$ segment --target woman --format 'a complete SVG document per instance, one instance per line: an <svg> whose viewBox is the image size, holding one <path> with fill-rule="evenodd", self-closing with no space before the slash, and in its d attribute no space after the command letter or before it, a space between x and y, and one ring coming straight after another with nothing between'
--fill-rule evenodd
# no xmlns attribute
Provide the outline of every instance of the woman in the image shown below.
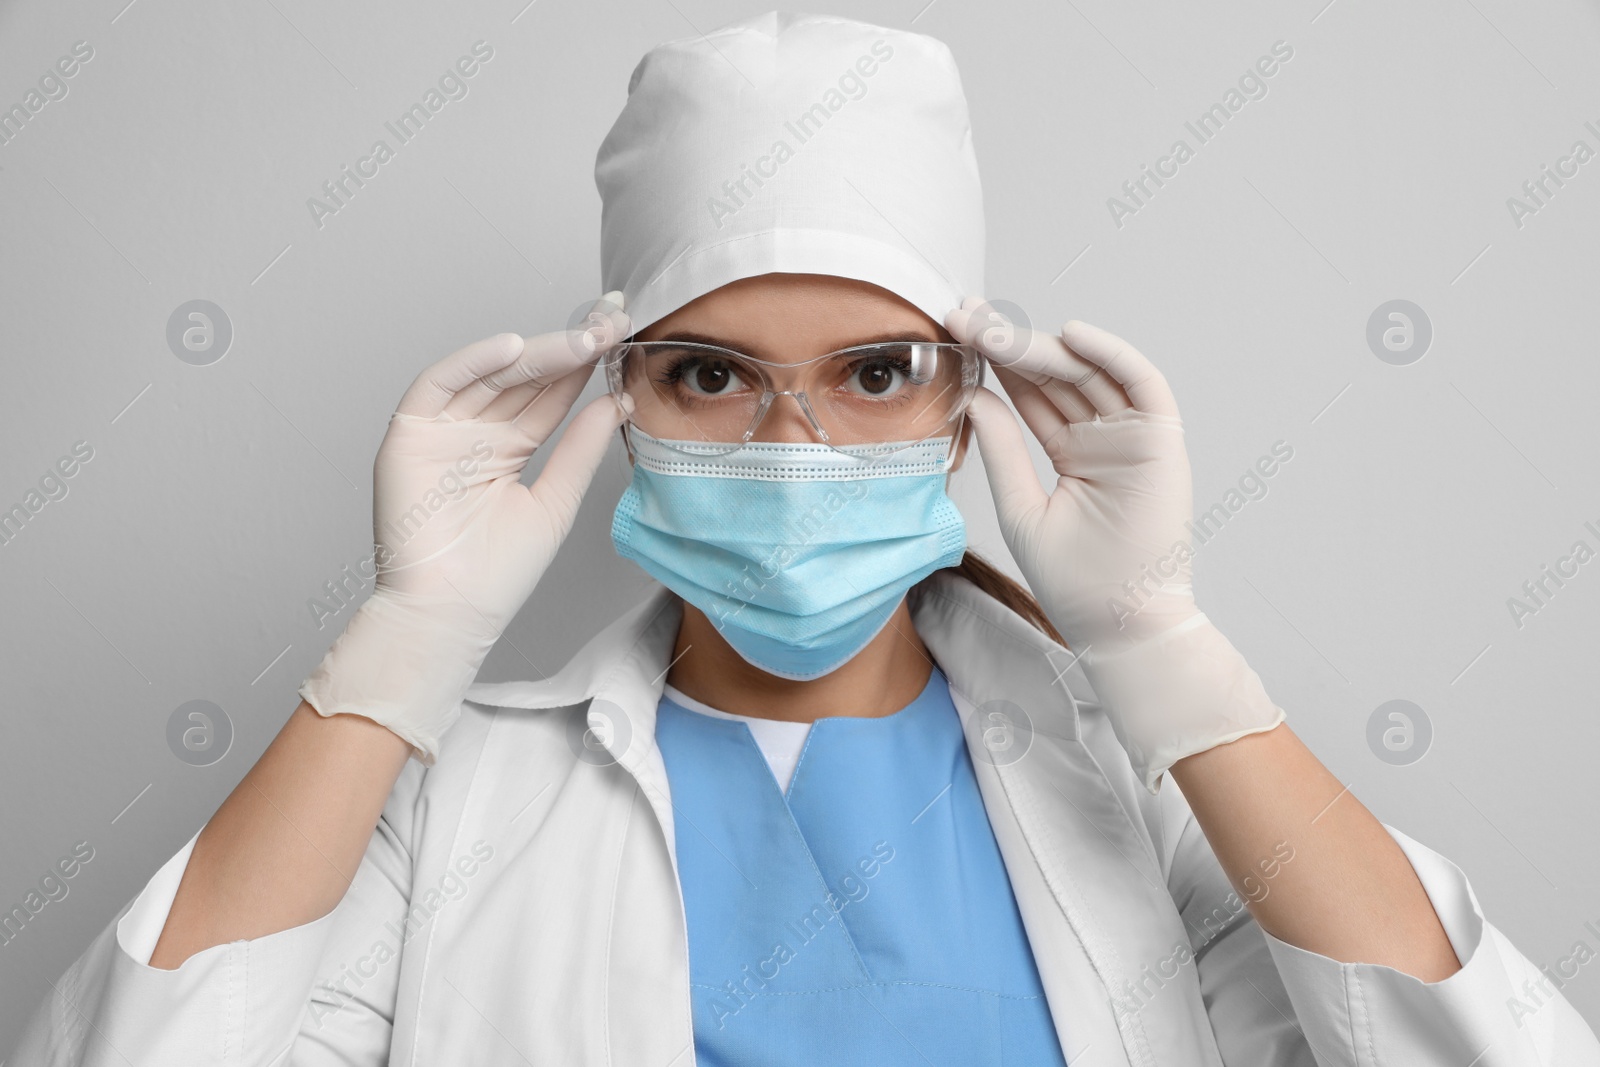
<svg viewBox="0 0 1600 1067"><path fill-rule="evenodd" d="M982 220L958 80L938 41L841 19L771 14L653 51L635 72L628 106L600 153L606 293L583 330L488 337L427 368L403 395L374 465L378 585L300 692L305 699L232 796L69 971L27 1031L14 1063L602 1063L1565 1064L1600 1064L1595 1035L1481 912L1460 869L1374 818L1297 739L1238 653L1193 604L1183 531L1192 503L1178 408L1162 375L1132 346L1076 320L1052 336L1001 318L980 299ZM484 656L548 568L619 425L635 472L613 521L614 544L666 587L599 635L551 679L469 686ZM830 124L725 212L694 199L771 114L794 116L821 98ZM1038 600L971 555L944 485L976 441L1008 544ZM601 364L609 390L573 416L530 488L518 480ZM983 379L995 376L1056 468L1054 487L1040 486L1016 419ZM878 79L833 108L796 69ZM879 158L850 175L866 131Z"/></svg>

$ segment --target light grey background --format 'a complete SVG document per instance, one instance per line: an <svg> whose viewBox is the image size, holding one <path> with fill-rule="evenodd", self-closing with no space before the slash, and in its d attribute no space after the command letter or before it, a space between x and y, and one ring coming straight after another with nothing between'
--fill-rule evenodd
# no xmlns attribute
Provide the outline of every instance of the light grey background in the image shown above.
<svg viewBox="0 0 1600 1067"><path fill-rule="evenodd" d="M970 99L990 225L988 296L1013 300L1049 329L1077 316L1128 338L1166 371L1184 408L1198 510L1217 502L1279 440L1294 455L1196 556L1198 600L1249 658L1299 733L1380 817L1461 864L1488 915L1540 966L1599 944L1600 866L1596 850L1600 560L1590 562L1519 628L1506 602L1580 539L1600 550L1595 355L1600 158L1589 162L1519 228L1505 202L1581 139L1600 152L1599 18L1592 3L1468 0L1181 3L919 1L822 6L941 37L955 51ZM420 367L481 336L557 329L599 289L593 159L643 51L767 8L737 3L362 3L32 2L0 6L0 106L10 108L80 39L95 55L0 153L0 331L5 401L0 428L0 508L10 508L80 439L95 456L0 554L0 659L7 688L0 759L0 910L9 910L80 840L95 856L0 955L0 1049L64 967L218 805L276 732L348 610L319 632L306 602L344 567L370 556L370 464L393 404ZM612 452L555 567L482 672L486 680L544 675L647 589L642 573L616 564L606 531L628 467ZM454 101L319 230L306 204L479 40L495 52ZM1136 215L1115 226L1106 200L1159 156L1277 40L1294 56ZM1392 298L1416 302L1433 323L1431 350L1409 367L1382 363L1366 345L1368 315ZM180 362L165 341L168 316L192 299L215 301L233 323L232 350L205 368ZM196 698L225 708L236 734L224 759L195 768L167 748L168 716ZM1367 744L1372 710L1399 697L1420 705L1433 725L1431 751L1408 767L1384 763ZM955 485L978 549L1009 567L976 456ZM1600 961L1567 982L1565 994L1600 1027Z"/></svg>

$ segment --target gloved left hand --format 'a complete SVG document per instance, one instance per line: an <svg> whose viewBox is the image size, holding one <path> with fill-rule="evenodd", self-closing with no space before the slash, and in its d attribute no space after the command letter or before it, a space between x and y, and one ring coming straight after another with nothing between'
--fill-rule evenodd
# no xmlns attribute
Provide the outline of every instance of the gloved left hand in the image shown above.
<svg viewBox="0 0 1600 1067"><path fill-rule="evenodd" d="M1052 463L1058 479L1051 493L1041 486L1020 428L998 395L981 389L969 408L1006 542L1041 606L1081 662L1141 782L1154 794L1162 774L1176 760L1278 725L1285 716L1268 698L1257 675L1195 604L1191 583L1192 551L1186 526L1192 516L1192 481L1176 401L1163 375L1138 351L1110 333L1074 319L1056 336L1014 325L978 298L969 297L946 317L945 326L958 341L979 346Z"/></svg>

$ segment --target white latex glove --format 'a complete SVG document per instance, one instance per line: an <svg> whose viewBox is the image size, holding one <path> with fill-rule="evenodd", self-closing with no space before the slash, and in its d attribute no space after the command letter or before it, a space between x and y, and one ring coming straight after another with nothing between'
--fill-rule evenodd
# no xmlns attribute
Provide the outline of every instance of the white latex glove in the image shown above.
<svg viewBox="0 0 1600 1067"><path fill-rule="evenodd" d="M1278 725L1285 714L1269 700L1256 673L1195 604L1191 583L1192 553L1187 525L1192 516L1192 480L1177 403L1163 375L1131 345L1099 328L1073 320L1056 336L1015 326L978 298L969 297L946 317L946 327L957 340L979 346L1059 475L1052 492L1041 486L1017 421L997 394L981 389L969 408L1006 542L1042 608L1078 657L1142 783L1155 794L1161 776L1176 760Z"/></svg>
<svg viewBox="0 0 1600 1067"><path fill-rule="evenodd" d="M320 715L355 714L374 719L410 743L424 766L435 762L441 737L459 716L460 702L487 654L537 584L575 518L581 500L625 412L608 393L588 405L573 419L532 487L519 483L526 463L566 416L603 353L631 333L618 291L597 302L583 330L556 331L529 338L507 332L473 343L422 371L398 404L374 463L374 531L378 568L374 588L299 692Z"/></svg>

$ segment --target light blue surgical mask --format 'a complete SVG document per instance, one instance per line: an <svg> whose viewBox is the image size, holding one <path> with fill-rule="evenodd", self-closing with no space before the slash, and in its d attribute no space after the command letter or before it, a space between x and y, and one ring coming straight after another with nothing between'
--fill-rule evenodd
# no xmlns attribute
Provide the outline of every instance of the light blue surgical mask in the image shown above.
<svg viewBox="0 0 1600 1067"><path fill-rule="evenodd" d="M826 675L854 657L881 631L910 587L934 571L960 562L967 542L963 518L945 491L951 437L931 438L885 455L899 445L832 446L808 443L749 442L735 451L715 454L698 442L658 440L630 425L627 430L635 461L632 482L615 510L611 533L617 551L704 613L742 658L770 674L803 681Z"/></svg>

